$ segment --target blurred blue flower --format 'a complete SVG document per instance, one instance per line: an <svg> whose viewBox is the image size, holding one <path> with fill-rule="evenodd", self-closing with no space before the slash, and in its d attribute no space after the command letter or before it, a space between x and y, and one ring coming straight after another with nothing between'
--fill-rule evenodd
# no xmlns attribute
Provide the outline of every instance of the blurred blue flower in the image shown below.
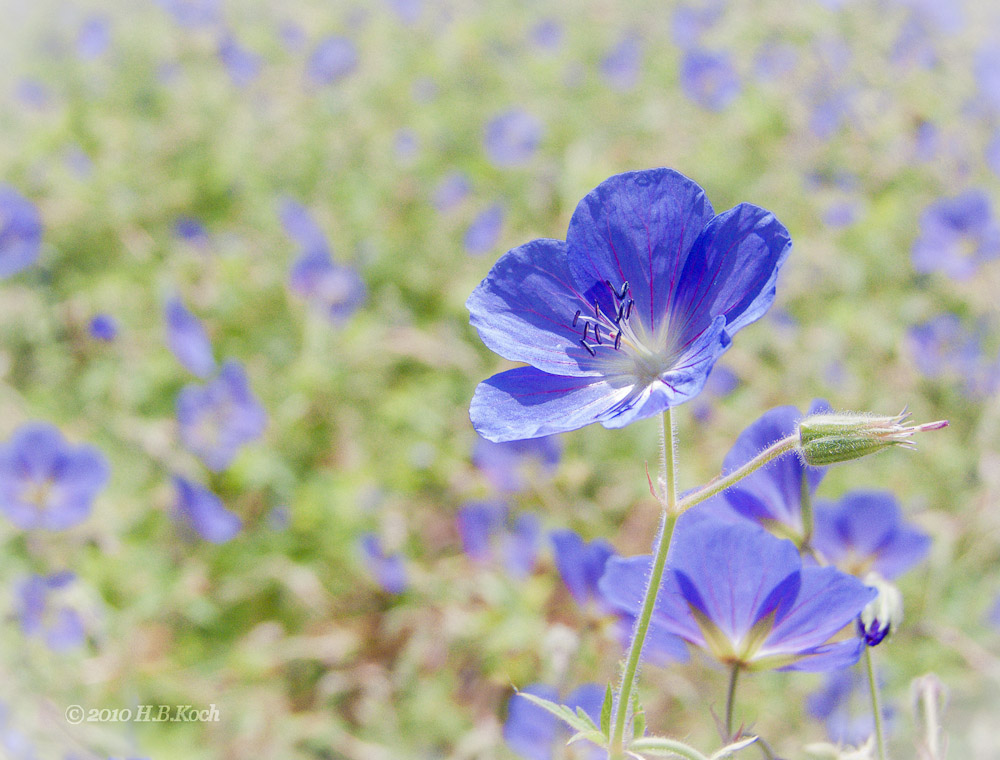
<svg viewBox="0 0 1000 760"><path fill-rule="evenodd" d="M464 246L469 255L481 255L491 250L496 244L500 236L504 220L505 214L503 206L499 204L493 204L478 214L469 225L464 236Z"/></svg>
<svg viewBox="0 0 1000 760"><path fill-rule="evenodd" d="M524 513L512 520L506 505L498 502L473 502L459 509L456 521L464 552L475 561L482 564L491 564L502 562L509 574L516 578L526 578L534 569L537 557L540 530L537 517L530 513Z"/></svg>
<svg viewBox="0 0 1000 760"><path fill-rule="evenodd" d="M714 402L719 399L723 398L736 390L740 383L739 377L726 367L716 365L708 377L701 393L692 403L691 414L698 421L704 423L712 418Z"/></svg>
<svg viewBox="0 0 1000 760"><path fill-rule="evenodd" d="M916 66L927 69L931 68L938 63L938 55L934 44L936 39L932 34L932 29L922 20L915 15L909 17L903 24L893 45L890 58L895 65L903 67L909 67Z"/></svg>
<svg viewBox="0 0 1000 760"><path fill-rule="evenodd" d="M39 529L63 530L81 523L90 513L94 497L108 482L110 471L104 455L97 448L87 445L71 446L57 428L49 424L34 422L22 425L6 443L0 445L0 510L18 527L25 530Z"/></svg>
<svg viewBox="0 0 1000 760"><path fill-rule="evenodd" d="M514 693L508 703L508 715L503 727L503 737L508 747L516 754L526 760L552 760L556 757L579 760L596 760L607 754L588 742L576 743L557 755L556 746L565 744L570 735L569 729L551 713ZM605 688L595 683L589 683L580 686L568 695L561 703L567 705L575 712L577 707L581 708L598 724L605 695ZM551 686L536 683L526 687L520 691L554 702L560 702L558 691Z"/></svg>
<svg viewBox="0 0 1000 760"><path fill-rule="evenodd" d="M1000 594L998 594L995 599L991 607L987 613L987 622L991 625L999 629L1000 629Z"/></svg>
<svg viewBox="0 0 1000 760"><path fill-rule="evenodd" d="M997 129L994 133L992 138L987 145L985 152L986 163L995 175L1000 176L1000 129Z"/></svg>
<svg viewBox="0 0 1000 760"><path fill-rule="evenodd" d="M84 60L94 60L105 53L111 43L111 27L109 19L105 15L96 14L86 17L79 30L76 41L76 50L79 57Z"/></svg>
<svg viewBox="0 0 1000 760"><path fill-rule="evenodd" d="M282 43L286 50L292 53L296 53L303 49L307 40L307 36L304 28L298 23L291 20L287 20L280 25L279 34Z"/></svg>
<svg viewBox="0 0 1000 760"><path fill-rule="evenodd" d="M386 0L390 8L405 25L413 25L418 21L423 10L423 0Z"/></svg>
<svg viewBox="0 0 1000 760"><path fill-rule="evenodd" d="M612 546L606 541L599 538L586 542L573 530L559 530L550 532L550 538L553 543L555 563L560 575L574 599L582 606L591 600L600 601L598 582L603 573L608 559L616 555Z"/></svg>
<svg viewBox="0 0 1000 760"><path fill-rule="evenodd" d="M312 217L307 208L301 204L289 198L283 198L279 203L279 215L286 234L306 252L313 252L317 251L330 252L325 234Z"/></svg>
<svg viewBox="0 0 1000 760"><path fill-rule="evenodd" d="M364 282L355 270L345 266L334 264L327 253L318 251L305 251L294 263L290 271L289 286L297 294L306 300L335 324L342 323L357 311L366 299L366 290Z"/></svg>
<svg viewBox="0 0 1000 760"><path fill-rule="evenodd" d="M562 25L554 19L548 18L539 20L529 31L529 39L534 46L542 50L549 51L554 51L561 45L564 35L564 30Z"/></svg>
<svg viewBox="0 0 1000 760"><path fill-rule="evenodd" d="M995 40L989 40L976 54L974 64L974 72L980 95L984 104L996 111L1000 111L1000 47Z"/></svg>
<svg viewBox="0 0 1000 760"><path fill-rule="evenodd" d="M727 523L695 514L682 518L677 526L653 617L657 626L710 653L717 661L749 670L776 669L822 671L837 669L854 663L861 654L861 639L830 641L857 617L876 592L857 579L831 567L803 567L797 547L790 541L779 539L749 522ZM639 613L652 557L611 558L599 585L603 596L616 608L635 614Z"/></svg>
<svg viewBox="0 0 1000 760"><path fill-rule="evenodd" d="M1000 228L993 216L990 199L983 190L971 189L954 198L942 198L926 208L920 218L920 233L913 246L912 257L914 268L919 273L941 272L955 279L966 279L974 273L980 264L1000 255Z"/></svg>
<svg viewBox="0 0 1000 760"><path fill-rule="evenodd" d="M419 140L414 130L409 128L400 128L395 134L393 143L395 155L402 165L406 165L410 164L416 156L419 150Z"/></svg>
<svg viewBox="0 0 1000 760"><path fill-rule="evenodd" d="M914 361L921 373L930 378L956 378L962 380L964 393L972 399L987 398L1000 389L1000 355L989 354L985 351L984 336L981 331L972 331L963 326L958 316L951 313L939 315L910 329L908 336L909 347Z"/></svg>
<svg viewBox="0 0 1000 760"><path fill-rule="evenodd" d="M101 313L94 316L89 322L88 329L90 336L96 340L111 342L117 337L118 331L118 324L114 317L105 313Z"/></svg>
<svg viewBox="0 0 1000 760"><path fill-rule="evenodd" d="M209 338L202 324L184 305L178 297L172 297L165 303L164 314L166 325L166 339L168 347L182 366L198 377L205 378L211 374L215 367L215 363Z"/></svg>
<svg viewBox="0 0 1000 760"><path fill-rule="evenodd" d="M216 473L226 469L242 445L259 437L265 429L267 420L265 411L251 390L245 371L239 363L231 360L224 363L217 378L204 386L187 385L178 394L176 408L182 442L187 449L198 456L207 467Z"/></svg>
<svg viewBox="0 0 1000 760"><path fill-rule="evenodd" d="M539 466L551 474L560 460L562 446L557 436L546 436L533 439L495 443L482 438L477 440L472 456L473 463L486 477L497 490L503 492L514 492L522 490L527 486L527 476L532 468Z"/></svg>
<svg viewBox="0 0 1000 760"><path fill-rule="evenodd" d="M716 217L701 188L686 177L665 168L617 175L604 182L582 200L571 218L566 241L538 239L502 256L467 301L472 323L487 346L507 359L531 364L499 374L478 385L470 409L473 425L483 437L497 441L524 439L577 429L596 421L615 429L687 401L700 392L715 361L727 349L735 332L761 317L773 301L778 272L792 245L786 229L766 210L744 203Z"/></svg>
<svg viewBox="0 0 1000 760"><path fill-rule="evenodd" d="M803 539L803 528L801 511L803 486L813 495L826 472L826 468L806 466L798 456L786 455L774 460L754 472L729 489L705 502L698 510L726 520L737 518L753 521L780 537L789 538L800 544ZM795 433L799 420L808 415L832 411L824 400L814 400L805 416L792 406L777 407L766 412L743 431L724 459L722 471L727 474L737 470L772 444Z"/></svg>
<svg viewBox="0 0 1000 760"><path fill-rule="evenodd" d="M494 165L504 168L524 166L533 158L543 137L543 125L537 117L523 109L515 108L500 113L487 122L484 132L484 146L487 156Z"/></svg>
<svg viewBox="0 0 1000 760"><path fill-rule="evenodd" d="M456 171L448 174L439 182L434 191L432 202L438 211L444 213L451 211L467 197L471 189L471 184L468 178L464 173Z"/></svg>
<svg viewBox="0 0 1000 760"><path fill-rule="evenodd" d="M262 64L262 58L241 45L232 35L226 34L219 44L218 53L220 59L227 71L234 85L241 88L247 86L255 80L260 72Z"/></svg>
<svg viewBox="0 0 1000 760"><path fill-rule="evenodd" d="M740 92L740 81L728 53L697 49L693 49L686 52L681 64L680 77L681 86L685 94L701 107L711 110L720 111L730 104Z"/></svg>
<svg viewBox="0 0 1000 760"><path fill-rule="evenodd" d="M758 81L767 82L779 79L795 69L799 61L799 50L789 42L778 39L770 39L761 44L754 61L754 73Z"/></svg>
<svg viewBox="0 0 1000 760"><path fill-rule="evenodd" d="M888 580L894 579L924 558L929 550L931 542L930 537L922 531L905 523L901 512L892 494L885 492L858 491L849 493L836 503L818 502L815 509L815 528L812 544L825 560L856 576L863 577L872 569Z"/></svg>
<svg viewBox="0 0 1000 760"><path fill-rule="evenodd" d="M177 24L187 27L209 26L221 21L222 0L154 0L158 5L172 15Z"/></svg>
<svg viewBox="0 0 1000 760"><path fill-rule="evenodd" d="M33 575L18 584L15 593L15 602L22 631L26 636L42 638L53 652L64 652L82 645L85 639L85 629L79 613L76 609L57 602L62 590L76 579L72 572L61 572L47 576Z"/></svg>
<svg viewBox="0 0 1000 760"><path fill-rule="evenodd" d="M63 154L63 158L68 169L74 173L77 177L84 178L89 177L93 171L93 163L87 153L77 144L70 144L65 150Z"/></svg>
<svg viewBox="0 0 1000 760"><path fill-rule="evenodd" d="M9 277L34 264L40 254L42 238L42 223L38 210L34 204L8 185L0 184L0 279Z"/></svg>
<svg viewBox="0 0 1000 760"><path fill-rule="evenodd" d="M396 594L404 592L408 585L406 569L401 556L397 554L386 555L383 550L379 538L375 534L369 533L362 536L359 543L365 563L377 583L388 593Z"/></svg>
<svg viewBox="0 0 1000 760"><path fill-rule="evenodd" d="M692 48L699 44L701 38L716 22L721 16L725 3L712 0L708 3L700 6L681 4L675 8L671 18L672 36L674 42L682 49Z"/></svg>
<svg viewBox="0 0 1000 760"><path fill-rule="evenodd" d="M179 476L172 476L175 490L175 514L178 519L202 538L210 542L220 544L229 541L238 534L242 526L240 518L225 508L220 498L202 486Z"/></svg>
<svg viewBox="0 0 1000 760"><path fill-rule="evenodd" d="M49 88L39 80L31 78L24 78L18 81L15 92L18 99L26 105L36 109L42 109L48 106L51 101L51 94Z"/></svg>
<svg viewBox="0 0 1000 760"><path fill-rule="evenodd" d="M179 216L175 221L173 227L173 234L178 238L194 245L203 245L208 242L208 232L200 220L190 216Z"/></svg>
<svg viewBox="0 0 1000 760"><path fill-rule="evenodd" d="M640 77L643 59L643 51L641 42L637 36L632 33L622 38L618 44L602 59L600 67L602 75L612 89L621 92L626 92L635 88Z"/></svg>
<svg viewBox="0 0 1000 760"><path fill-rule="evenodd" d="M807 713L824 722L829 741L851 746L862 746L874 733L874 722L869 700L867 681L857 669L847 668L826 674L823 688L808 697L806 703ZM892 719L894 711L883 705L883 717ZM882 727L889 730L891 720Z"/></svg>
<svg viewBox="0 0 1000 760"><path fill-rule="evenodd" d="M358 53L355 44L348 38L337 36L328 36L319 42L308 60L306 68L306 74L309 80L318 85L329 85L341 80L353 72L358 64Z"/></svg>

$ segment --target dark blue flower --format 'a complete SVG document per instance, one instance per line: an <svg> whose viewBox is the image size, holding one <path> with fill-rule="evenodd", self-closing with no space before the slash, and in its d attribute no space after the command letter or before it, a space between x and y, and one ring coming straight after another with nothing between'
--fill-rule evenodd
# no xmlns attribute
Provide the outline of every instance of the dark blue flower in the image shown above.
<svg viewBox="0 0 1000 760"><path fill-rule="evenodd" d="M27 268L36 261L40 253L42 237L42 222L36 206L10 186L0 184L0 279L9 277Z"/></svg>
<svg viewBox="0 0 1000 760"><path fill-rule="evenodd" d="M93 60L101 56L107 49L111 43L110 22L106 16L94 14L86 18L79 29L76 41L77 55L84 60Z"/></svg>
<svg viewBox="0 0 1000 760"><path fill-rule="evenodd" d="M202 245L208 242L208 234L203 224L196 218L189 216L180 216L175 221L173 227L173 232L176 237L186 242L196 245Z"/></svg>
<svg viewBox="0 0 1000 760"><path fill-rule="evenodd" d="M471 189L470 181L465 174L456 171L447 175L439 182L434 191L433 198L433 203L437 210L444 213L452 210L462 202L469 193Z"/></svg>
<svg viewBox="0 0 1000 760"><path fill-rule="evenodd" d="M227 71L234 85L242 88L253 82L259 74L262 64L262 58L241 45L232 35L226 35L219 44L218 53L220 59Z"/></svg>
<svg viewBox="0 0 1000 760"><path fill-rule="evenodd" d="M204 378L211 374L215 367L215 362L212 352L212 348L206 332L200 321L187 309L179 298L173 297L166 302L164 312L167 331L166 337L168 346L179 362L194 375Z"/></svg>
<svg viewBox="0 0 1000 760"><path fill-rule="evenodd" d="M717 217L699 185L671 170L659 169L616 175L582 199L571 219L566 241L541 239L516 248L501 257L467 301L472 323L487 346L508 359L532 365L503 372L478 385L470 410L473 425L484 437L495 441L523 439L572 430L597 422L616 429L689 400L701 390L715 361L729 347L733 333L763 316L773 300L778 271L792 245L786 229L769 212L745 202Z"/></svg>
<svg viewBox="0 0 1000 760"><path fill-rule="evenodd" d="M727 53L696 49L692 49L685 53L681 64L680 81L684 93L696 103L706 109L717 111L724 109L740 93L740 80Z"/></svg>
<svg viewBox="0 0 1000 760"><path fill-rule="evenodd" d="M505 214L503 206L499 204L493 204L478 214L468 226L464 239L464 245L468 253L472 255L481 255L489 251L496 245L501 232Z"/></svg>
<svg viewBox="0 0 1000 760"><path fill-rule="evenodd" d="M172 480L176 491L175 512L178 519L205 540L219 544L227 542L238 534L242 526L240 518L225 508L220 498L203 486L175 475Z"/></svg>
<svg viewBox="0 0 1000 760"><path fill-rule="evenodd" d="M539 526L537 516L526 512L512 520L505 505L497 502L475 502L462 507L457 516L457 526L465 553L472 559L483 564L502 562L510 574L516 578L524 578L532 572L536 562L539 539Z"/></svg>
<svg viewBox="0 0 1000 760"><path fill-rule="evenodd" d="M807 466L795 455L787 455L778 458L752 473L721 494L707 501L699 510L720 518L738 517L756 522L777 535L801 542L804 530L801 511L803 487L814 494L827 469ZM795 433L799 420L804 416L793 406L781 406L768 411L744 430L725 457L723 464L723 473L728 474L740 468L772 444ZM806 415L832 411L825 401L815 400Z"/></svg>
<svg viewBox="0 0 1000 760"><path fill-rule="evenodd" d="M397 554L386 555L376 534L369 533L362 536L359 542L365 563L375 580L386 592L396 594L401 593L406 590L408 583L406 569L401 556Z"/></svg>
<svg viewBox="0 0 1000 760"><path fill-rule="evenodd" d="M90 321L88 328L89 334L96 340L107 342L111 342L117 337L118 331L118 324L114 317L105 313L101 313L94 316Z"/></svg>
<svg viewBox="0 0 1000 760"><path fill-rule="evenodd" d="M636 35L630 34L622 38L618 44L602 59L600 67L603 76L611 88L620 92L626 92L634 89L638 82L641 71L643 55L642 44Z"/></svg>
<svg viewBox="0 0 1000 760"><path fill-rule="evenodd" d="M580 605L585 605L590 599L599 600L598 584L608 559L616 554L613 547L602 539L595 539L586 543L576 532L569 530L552 531L550 536L554 549L555 564L563 580L571 594Z"/></svg>
<svg viewBox="0 0 1000 760"><path fill-rule="evenodd" d="M307 63L306 72L307 77L314 83L318 85L325 85L332 84L346 77L356 69L358 62L358 53L355 44L348 38L337 36L330 36L321 40L317 45Z"/></svg>
<svg viewBox="0 0 1000 760"><path fill-rule="evenodd" d="M543 136L543 127L541 121L534 115L522 109L515 108L502 112L490 120L486 125L484 135L484 146L487 156L496 166L506 168L524 166L530 161L536 152Z"/></svg>
<svg viewBox="0 0 1000 760"><path fill-rule="evenodd" d="M549 436L533 439L495 443L481 438L477 440L472 456L473 464L481 470L496 490L504 492L520 491L526 487L528 471L539 465L548 472L554 470L560 459L561 447L558 437Z"/></svg>
<svg viewBox="0 0 1000 760"><path fill-rule="evenodd" d="M85 630L81 616L76 609L59 602L63 590L76 579L72 572L62 572L47 576L33 575L20 583L15 592L17 613L23 633L30 637L41 637L52 651L63 652L81 646L85 639Z"/></svg>
<svg viewBox="0 0 1000 760"><path fill-rule="evenodd" d="M242 445L259 437L266 426L266 412L252 392L243 367L235 361L227 361L222 367L217 378L204 386L186 385L177 396L176 408L182 442L187 449L201 458L206 467L215 472L225 470Z"/></svg>
<svg viewBox="0 0 1000 760"><path fill-rule="evenodd" d="M876 592L857 579L831 567L803 567L797 546L747 522L727 523L692 513L678 522L653 618L657 626L710 653L717 661L750 670L775 669L822 671L837 669L856 662L861 652L860 638L835 639L855 619ZM626 559L611 558L599 585L604 598L617 608L635 615L639 612L652 558L645 556Z"/></svg>
<svg viewBox="0 0 1000 760"><path fill-rule="evenodd" d="M94 497L107 483L110 472L106 459L100 451L89 445L71 446L57 428L46 423L28 423L19 428L7 443L0 445L0 510L18 527L25 530L37 529L62 530L79 524L89 515Z"/></svg>
<svg viewBox="0 0 1000 760"><path fill-rule="evenodd" d="M508 747L516 754L526 760L554 760L557 741L562 746L569 737L569 729L551 713L515 693L508 703L508 715L503 728L503 737ZM583 684L568 695L562 703L574 710L581 708L598 724L606 690L597 683ZM571 746L569 756L581 760L594 760L607 755L590 743L583 742ZM559 695L556 689L544 684L532 684L521 691L554 702L560 702Z"/></svg>
<svg viewBox="0 0 1000 760"><path fill-rule="evenodd" d="M983 191L973 189L953 198L943 198L933 203L923 212L920 222L920 233L912 249L913 268L920 273L941 272L956 279L966 279L972 275L981 263L1000 255L1000 228L993 216L989 197Z"/></svg>
<svg viewBox="0 0 1000 760"><path fill-rule="evenodd" d="M854 575L862 577L872 569L887 579L894 579L925 557L930 547L930 536L904 523L901 511L890 493L860 491L847 494L838 503L817 503L815 510L815 530L812 544L825 560Z"/></svg>

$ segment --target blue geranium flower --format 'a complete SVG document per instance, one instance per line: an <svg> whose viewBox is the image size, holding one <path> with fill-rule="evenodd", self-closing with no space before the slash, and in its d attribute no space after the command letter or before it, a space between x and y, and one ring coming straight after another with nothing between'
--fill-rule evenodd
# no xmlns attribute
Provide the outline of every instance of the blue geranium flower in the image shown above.
<svg viewBox="0 0 1000 760"><path fill-rule="evenodd" d="M541 239L516 248L501 257L467 301L472 323L487 346L508 359L532 365L503 372L480 384L471 403L471 419L479 434L491 440L516 440L576 429L596 421L615 429L687 401L699 393L715 361L729 347L733 333L762 316L774 299L777 274L792 245L787 231L771 213L745 202L717 217L700 186L668 168L619 174L607 180L582 199L570 221L566 241Z"/></svg>
<svg viewBox="0 0 1000 760"><path fill-rule="evenodd" d="M228 34L221 39L218 50L218 55L234 85L241 88L246 86L253 82L259 74L262 66L262 58L241 45L232 35Z"/></svg>
<svg viewBox="0 0 1000 760"><path fill-rule="evenodd" d="M219 497L199 484L189 481L179 476L174 476L173 481L176 493L175 512L177 518L204 539L217 544L224 543L235 537L242 527L240 518L225 508Z"/></svg>
<svg viewBox="0 0 1000 760"><path fill-rule="evenodd" d="M954 198L943 198L930 205L923 213L920 220L920 234L913 246L912 257L914 268L918 273L942 272L955 279L968 279L982 262L995 258L1000 254L1000 228L993 216L989 197L981 190L970 190Z"/></svg>
<svg viewBox="0 0 1000 760"><path fill-rule="evenodd" d="M401 556L397 554L386 554L377 535L369 533L362 536L359 543L365 563L377 583L388 593L397 594L406 590L408 583L406 569Z"/></svg>
<svg viewBox="0 0 1000 760"><path fill-rule="evenodd" d="M569 737L569 730L553 714L514 693L508 704L508 715L503 728L503 737L509 748L520 757L530 760L554 760L556 743L564 744ZM568 695L562 703L574 710L580 706L595 723L599 722L606 689L597 684L591 683L582 685ZM568 754L560 754L559 757L593 760L606 756L606 752L587 742L581 742L570 746ZM554 702L561 702L556 688L544 684L532 684L521 691Z"/></svg>
<svg viewBox="0 0 1000 760"><path fill-rule="evenodd" d="M90 321L88 327L88 332L93 339L108 342L114 341L118 334L118 324L116 319L111 315L104 313L98 313Z"/></svg>
<svg viewBox="0 0 1000 760"><path fill-rule="evenodd" d="M71 446L56 427L45 423L28 423L19 428L7 443L0 445L0 510L18 527L25 530L41 528L49 530L63 530L81 523L90 513L94 497L108 482L109 468L103 453L89 445Z"/></svg>
<svg viewBox="0 0 1000 760"><path fill-rule="evenodd" d="M904 523L901 511L891 493L859 491L847 494L838 503L817 503L815 511L815 528L812 546L829 562L854 575L862 577L873 569L886 579L894 579L924 558L929 550L931 541L927 534Z"/></svg>
<svg viewBox="0 0 1000 760"><path fill-rule="evenodd" d="M738 518L754 521L779 536L802 542L804 529L801 512L803 487L813 495L826 472L825 468L807 466L796 456L787 455L776 459L742 479L738 484L704 503L698 510L721 519ZM799 419L806 415L832 411L825 401L815 400L804 416L793 406L777 407L765 413L742 432L724 459L722 473L727 474L740 468L772 444L795 433Z"/></svg>
<svg viewBox="0 0 1000 760"><path fill-rule="evenodd" d="M616 555L612 546L601 538L586 542L573 530L559 530L551 532L550 537L553 544L556 567L571 594L580 605L584 605L591 599L599 600L598 583L609 558Z"/></svg>
<svg viewBox="0 0 1000 760"><path fill-rule="evenodd" d="M479 438L472 454L472 462L487 478L497 491L512 492L523 490L527 484L527 476L534 465L539 465L549 472L553 471L561 458L561 447L558 437L548 436L534 439L496 443Z"/></svg>
<svg viewBox="0 0 1000 760"><path fill-rule="evenodd" d="M81 646L85 639L85 629L79 612L70 606L60 603L57 598L67 586L75 580L73 572L61 572L47 576L32 575L18 585L15 594L17 613L22 630L27 637L41 637L52 651L62 652Z"/></svg>
<svg viewBox="0 0 1000 760"><path fill-rule="evenodd" d="M95 14L87 17L81 25L76 38L76 50L79 57L84 60L93 60L101 56L109 47L111 40L111 27L109 19L105 15Z"/></svg>
<svg viewBox="0 0 1000 760"><path fill-rule="evenodd" d="M541 121L534 115L522 109L515 108L503 112L494 117L485 125L484 146L488 157L496 166L505 168L522 166L528 163L536 152L543 135L543 127Z"/></svg>
<svg viewBox="0 0 1000 760"><path fill-rule="evenodd" d="M307 63L306 74L309 80L318 85L325 85L332 84L346 77L356 69L358 62L358 53L354 42L347 38L339 36L330 36L321 40L317 45Z"/></svg>
<svg viewBox="0 0 1000 760"><path fill-rule="evenodd" d="M227 467L242 445L259 437L266 426L266 412L252 392L244 369L236 361L227 361L222 367L217 378L204 386L186 385L177 396L176 409L182 442L187 449L201 458L207 468L219 473Z"/></svg>
<svg viewBox="0 0 1000 760"><path fill-rule="evenodd" d="M804 567L796 546L748 522L728 523L694 513L678 523L653 617L653 624L710 653L717 661L749 670L776 669L823 671L849 666L860 657L862 643L860 638L835 639L847 625L852 623L876 593L859 580L832 567ZM625 559L611 558L599 585L604 598L617 608L635 615L639 612L652 558L644 556Z"/></svg>
<svg viewBox="0 0 1000 760"><path fill-rule="evenodd" d="M686 53L681 65L680 80L682 88L686 95L703 108L715 111L723 110L740 93L740 81L729 55L723 52L716 52L698 49L692 49Z"/></svg>
<svg viewBox="0 0 1000 760"><path fill-rule="evenodd" d="M501 561L509 573L516 578L526 578L533 570L536 562L540 532L537 516L525 512L515 519L511 519L507 507L500 502L473 502L461 508L457 516L457 526L465 553L474 561L485 564Z"/></svg>
<svg viewBox="0 0 1000 760"><path fill-rule="evenodd" d="M179 298L173 297L167 301L164 311L167 333L166 337L168 346L179 362L194 375L204 378L211 374L215 367L211 344L202 323L187 309Z"/></svg>
<svg viewBox="0 0 1000 760"><path fill-rule="evenodd" d="M492 249L496 245L501 232L505 214L503 206L499 204L493 204L478 214L470 224L464 237L464 244L468 253L472 255L481 255Z"/></svg>
<svg viewBox="0 0 1000 760"><path fill-rule="evenodd" d="M867 680L857 669L844 669L828 673L823 687L809 696L806 702L806 709L814 717L824 722L828 738L832 741L846 745L861 746L873 735L875 726L870 704ZM882 705L884 728L890 733L896 713L892 708ZM880 688L884 686L879 678Z"/></svg>
<svg viewBox="0 0 1000 760"><path fill-rule="evenodd" d="M961 379L965 393L973 399L987 398L1000 389L1000 357L985 349L986 336L981 329L972 330L964 326L956 314L945 312L909 329L908 340L913 358L919 370L929 378Z"/></svg>
<svg viewBox="0 0 1000 760"><path fill-rule="evenodd" d="M601 62L600 69L605 79L612 89L621 92L626 92L635 88L641 74L643 58L643 46L637 35L630 33L623 37L615 47L610 50Z"/></svg>
<svg viewBox="0 0 1000 760"><path fill-rule="evenodd" d="M10 186L0 184L0 280L9 277L27 268L37 260L41 249L42 231L41 219L36 206Z"/></svg>

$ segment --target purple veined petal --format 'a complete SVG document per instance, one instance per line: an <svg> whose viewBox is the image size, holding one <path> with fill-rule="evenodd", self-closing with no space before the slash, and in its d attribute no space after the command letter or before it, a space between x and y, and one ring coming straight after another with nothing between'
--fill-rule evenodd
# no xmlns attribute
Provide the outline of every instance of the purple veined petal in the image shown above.
<svg viewBox="0 0 1000 760"><path fill-rule="evenodd" d="M590 314L593 308L573 285L568 269L567 244L559 240L540 239L511 250L500 258L466 302L472 325L489 348L507 359L524 362L548 373L566 376L593 376L605 374L591 353L580 342L583 329L576 313Z"/></svg>
<svg viewBox="0 0 1000 760"><path fill-rule="evenodd" d="M773 302L778 272L791 250L791 240L787 230L771 213L751 204L743 203L719 215L710 221L696 241L680 275L681 284L671 310L671 329L684 335L697 334L717 315L725 315L730 336L748 324L760 318Z"/></svg>
<svg viewBox="0 0 1000 760"><path fill-rule="evenodd" d="M167 301L164 312L167 329L167 345L179 362L194 375L204 378L211 374L215 367L215 363L210 342L202 324L184 305L179 298L173 297Z"/></svg>
<svg viewBox="0 0 1000 760"><path fill-rule="evenodd" d="M511 750L526 760L551 760L552 746L559 734L559 722L557 718L538 705L515 694L508 701L508 715L503 727L503 736L505 742ZM523 692L554 702L559 702L559 695L555 688L542 684L533 684L524 688Z"/></svg>
<svg viewBox="0 0 1000 760"><path fill-rule="evenodd" d="M680 275L690 251L705 225L714 217L714 211L702 189L694 182L675 171L661 168L616 175L601 183L578 204L569 224L567 243L570 250L570 272L579 292L587 293L597 287L602 309L610 311L614 306L611 289L604 284L609 281L615 289L628 282L630 297L636 301L633 319L638 319L649 332L654 332L667 314L670 303L681 284Z"/></svg>
<svg viewBox="0 0 1000 760"><path fill-rule="evenodd" d="M239 517L225 508L220 498L206 488L175 475L173 479L177 498L175 504L177 515L202 538L213 543L223 544L235 537L242 527L242 523Z"/></svg>
<svg viewBox="0 0 1000 760"><path fill-rule="evenodd" d="M595 539L588 543L572 530L558 530L549 534L554 548L555 563L560 575L574 599L582 605L597 593L597 584L604 571L608 559L614 555L614 549L603 539Z"/></svg>
<svg viewBox="0 0 1000 760"><path fill-rule="evenodd" d="M758 657L766 657L769 653L798 652L824 645L836 634L857 617L868 602L876 596L877 592L857 579L832 567L804 567L801 571L801 586L793 605L778 619L758 653Z"/></svg>
<svg viewBox="0 0 1000 760"><path fill-rule="evenodd" d="M839 670L849 667L857 662L863 650L863 641L860 637L847 640L821 645L812 650L805 656L777 670L808 672L826 672Z"/></svg>
<svg viewBox="0 0 1000 760"><path fill-rule="evenodd" d="M532 367L520 367L498 374L479 384L470 406L470 418L475 429L483 437L496 442L532 438L573 430L599 420L630 394L631 385L628 379L614 378L608 380L601 378L567 377L548 374Z"/></svg>

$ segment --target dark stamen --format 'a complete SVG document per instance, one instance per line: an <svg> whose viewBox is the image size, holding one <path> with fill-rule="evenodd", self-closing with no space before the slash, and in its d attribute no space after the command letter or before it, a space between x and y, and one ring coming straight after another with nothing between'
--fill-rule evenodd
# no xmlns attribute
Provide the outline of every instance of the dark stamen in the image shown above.
<svg viewBox="0 0 1000 760"><path fill-rule="evenodd" d="M598 345L602 344L599 327L595 323L594 328L594 333L595 339Z"/></svg>
<svg viewBox="0 0 1000 760"><path fill-rule="evenodd" d="M619 330L615 338L614 345L615 350L620 349L622 338L622 334L623 334L621 330Z"/></svg>
<svg viewBox="0 0 1000 760"><path fill-rule="evenodd" d="M594 357L596 357L596 351L582 339L578 342Z"/></svg>
<svg viewBox="0 0 1000 760"><path fill-rule="evenodd" d="M628 321L630 317L633 307L635 303L634 299L630 299L628 303L624 317L625 320Z"/></svg>
<svg viewBox="0 0 1000 760"><path fill-rule="evenodd" d="M577 310L573 319L572 326L575 328L581 315L581 310Z"/></svg>
<svg viewBox="0 0 1000 760"><path fill-rule="evenodd" d="M624 302L619 305L619 306L615 320L614 320L616 324L619 324L624 316L626 306Z"/></svg>
<svg viewBox="0 0 1000 760"><path fill-rule="evenodd" d="M588 332L590 324L589 322L585 322L584 324L584 328L582 340L584 341L586 340L588 336Z"/></svg>
<svg viewBox="0 0 1000 760"><path fill-rule="evenodd" d="M600 312L598 302L598 301L595 297L593 305L594 307L595 316L599 317L600 316Z"/></svg>
<svg viewBox="0 0 1000 760"><path fill-rule="evenodd" d="M617 294L620 301L623 301L629 289L629 282L625 281L622 286L621 292Z"/></svg>

